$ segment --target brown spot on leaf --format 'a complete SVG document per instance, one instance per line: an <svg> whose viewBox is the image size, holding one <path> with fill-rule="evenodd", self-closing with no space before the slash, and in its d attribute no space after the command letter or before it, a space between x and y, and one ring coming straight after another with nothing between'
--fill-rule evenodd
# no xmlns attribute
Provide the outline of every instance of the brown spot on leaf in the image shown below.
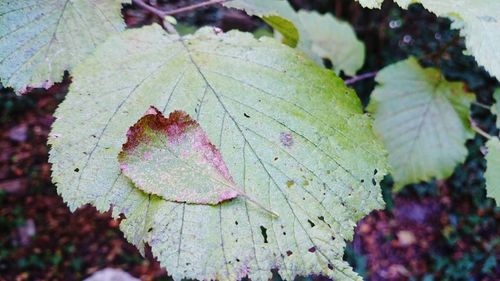
<svg viewBox="0 0 500 281"><path fill-rule="evenodd" d="M127 133L127 142L122 147L122 152L119 154L122 155L123 151L132 150L143 142L151 142L151 136L145 131L148 129L155 131L165 131L169 138L176 139L183 135L188 129L198 126L197 122L192 119L185 111L175 111L171 113L168 118L165 118L161 112L152 105L145 113L142 118L129 129Z"/></svg>
<svg viewBox="0 0 500 281"><path fill-rule="evenodd" d="M292 134L288 132L282 132L280 135L280 142L281 142L283 146L287 147L291 147L292 146L294 142Z"/></svg>

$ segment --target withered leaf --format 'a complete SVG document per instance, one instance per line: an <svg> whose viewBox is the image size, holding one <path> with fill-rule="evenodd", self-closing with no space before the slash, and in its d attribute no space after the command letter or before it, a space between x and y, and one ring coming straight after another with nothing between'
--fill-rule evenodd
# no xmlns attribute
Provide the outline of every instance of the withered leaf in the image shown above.
<svg viewBox="0 0 500 281"><path fill-rule="evenodd" d="M127 134L127 140L118 156L121 172L132 180L136 187L148 193L158 195L169 201L203 204L216 204L236 197L242 193L236 186L219 151L210 141L207 135L196 121L183 111L174 111L166 118L153 105L140 120L130 128Z"/></svg>

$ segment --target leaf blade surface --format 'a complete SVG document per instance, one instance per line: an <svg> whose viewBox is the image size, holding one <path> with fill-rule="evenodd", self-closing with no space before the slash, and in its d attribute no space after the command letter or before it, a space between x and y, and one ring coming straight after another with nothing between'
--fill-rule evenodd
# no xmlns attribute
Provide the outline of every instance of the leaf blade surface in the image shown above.
<svg viewBox="0 0 500 281"><path fill-rule="evenodd" d="M166 34L158 25L136 30L129 30L110 39L74 71L74 81L65 100L58 109L50 140L50 161L53 165L53 178L61 194L72 210L89 202L103 212L112 206L114 217L122 213L127 217L120 226L128 240L142 249L145 243L150 244L154 255L176 280L181 278L235 280L248 276L256 281L271 278L270 268L278 268L281 275L289 280L298 275L321 274L336 278L359 279L342 259L345 240L352 238L355 221L372 210L383 205L378 183L386 172L385 150L372 134L370 118L363 113L360 102L354 92L330 71L321 68L298 52L268 38L257 40L250 34L235 32L216 34L209 28L183 38ZM186 204L171 202L137 189L120 171L116 157L125 141L125 132L151 104L164 113L182 109L197 120L220 151L237 186L268 208L280 214L279 218L274 218L240 197L215 206ZM67 173L76 168L80 170L76 173ZM104 76L108 83L99 83Z"/></svg>
<svg viewBox="0 0 500 281"><path fill-rule="evenodd" d="M469 120L469 111L470 105L474 99L473 95L464 91L464 84L457 82L449 82L445 80L437 69L427 68L423 69L415 58L410 58L386 67L377 75L376 80L379 84L372 94L368 110L374 113L375 122L374 127L376 132L382 139L389 153L389 158L397 190L405 185L422 181L427 181L433 178L442 179L450 176L457 164L464 161L467 154L465 141L473 136Z"/></svg>

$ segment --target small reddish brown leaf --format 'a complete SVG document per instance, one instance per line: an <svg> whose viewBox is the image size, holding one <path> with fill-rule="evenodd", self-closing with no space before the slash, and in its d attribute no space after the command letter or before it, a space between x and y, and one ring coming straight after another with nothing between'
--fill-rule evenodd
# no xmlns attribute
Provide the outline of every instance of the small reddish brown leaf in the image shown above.
<svg viewBox="0 0 500 281"><path fill-rule="evenodd" d="M136 187L147 193L158 195L169 201L203 204L216 204L236 197L243 194L236 186L219 151L210 141L207 135L195 120L183 111L173 111L167 119L154 107L150 107L143 117L127 131L127 140L118 156L121 170L123 174L130 178Z"/></svg>

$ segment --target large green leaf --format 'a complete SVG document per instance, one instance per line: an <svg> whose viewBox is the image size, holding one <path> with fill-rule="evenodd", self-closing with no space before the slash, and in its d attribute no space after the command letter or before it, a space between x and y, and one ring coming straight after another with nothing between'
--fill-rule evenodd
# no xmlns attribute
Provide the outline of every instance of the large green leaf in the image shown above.
<svg viewBox="0 0 500 281"><path fill-rule="evenodd" d="M463 83L446 81L438 70L430 68L423 69L414 57L386 67L377 75L376 80L379 84L374 91L369 105L368 110L374 113L375 121L374 128L381 137L389 153L389 158L397 190L406 184L429 180L433 178L442 179L450 176L456 165L464 160L467 154L464 141L473 136L469 121L469 107L475 96L465 92Z"/></svg>
<svg viewBox="0 0 500 281"><path fill-rule="evenodd" d="M500 80L500 48L496 47L500 44L500 1L496 0L395 0L401 7L406 8L413 3L420 3L428 10L438 16L447 17L453 21L452 28L461 30L461 35L465 37L467 49L475 58L479 65L483 66L490 74ZM371 8L381 7L382 0L358 0L361 4Z"/></svg>
<svg viewBox="0 0 500 281"><path fill-rule="evenodd" d="M486 155L487 167L485 174L487 194L488 197L495 199L497 206L500 206L500 141L498 138L494 137L486 143L488 150L488 154Z"/></svg>
<svg viewBox="0 0 500 281"><path fill-rule="evenodd" d="M372 210L383 206L379 183L386 171L385 149L372 132L370 118L364 114L356 94L331 72L318 66L299 52L269 38L256 39L250 34L234 31L227 34L216 34L210 29L204 29L184 38L166 34L159 26L154 26L126 31L103 44L93 55L73 71L73 82L66 98L55 113L56 118L49 141L51 145L50 160L58 190L72 210L89 202L103 212L112 207L114 217L122 213L125 217L120 226L126 237L142 250L145 242L151 245L153 254L176 280L183 278L233 280L248 276L253 280L266 280L271 277L270 268L277 268L282 276L291 281L295 275L321 274L338 279L359 279L342 257L346 239L351 239L356 220ZM277 219L239 197L215 206L177 203L140 191L121 173L117 157L129 127L136 122L151 105L166 113L181 109L196 118L208 136L218 148L236 184L258 202L279 214Z"/></svg>
<svg viewBox="0 0 500 281"><path fill-rule="evenodd" d="M37 87L48 86L52 83L60 81L65 70L68 70L81 61L100 43L104 41L110 34L114 34L124 29L125 25L121 15L121 0L26 0L22 1L0 1L0 80L5 87L12 87L18 92L24 91L25 87Z"/></svg>
<svg viewBox="0 0 500 281"><path fill-rule="evenodd" d="M285 0L236 0L225 3L226 6L243 10L249 14L261 17L283 36L283 42L292 47L297 46L320 64L322 65L322 58L328 59L332 62L334 70L338 73L341 71L348 75L353 75L362 67L365 57L365 45L357 38L353 28L347 22L343 22L328 14L322 15L316 12L304 11L296 12L290 4Z"/></svg>

